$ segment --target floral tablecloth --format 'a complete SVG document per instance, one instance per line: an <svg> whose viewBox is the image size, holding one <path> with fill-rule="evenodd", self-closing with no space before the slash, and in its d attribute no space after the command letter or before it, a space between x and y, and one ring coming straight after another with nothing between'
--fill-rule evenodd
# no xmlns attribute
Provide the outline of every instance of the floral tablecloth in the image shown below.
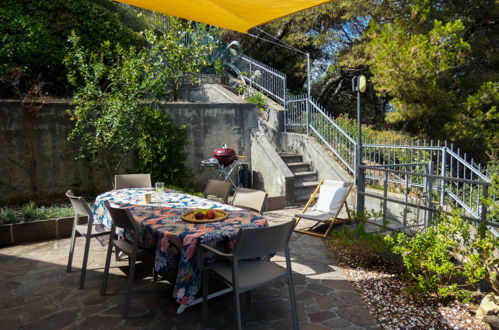
<svg viewBox="0 0 499 330"><path fill-rule="evenodd" d="M144 192L152 192L154 189L141 189L135 188L112 191L99 195L96 199L93 210L94 220L100 222L109 228L111 227L111 221L104 205L104 200L108 200L112 206L128 208L131 212L135 220L141 224L140 244L145 248L156 248L155 263L156 271L178 270L173 296L179 304L187 305L194 300L201 286L201 276L198 261L197 252L198 244L203 243L208 245L221 247L228 250L232 249L235 237L240 228L247 227L268 227L267 221L257 213L247 211L217 202L167 189L160 203L144 204L143 197ZM222 209L228 212L228 218L220 222L201 224L187 223L180 219L181 215L193 209Z"/></svg>

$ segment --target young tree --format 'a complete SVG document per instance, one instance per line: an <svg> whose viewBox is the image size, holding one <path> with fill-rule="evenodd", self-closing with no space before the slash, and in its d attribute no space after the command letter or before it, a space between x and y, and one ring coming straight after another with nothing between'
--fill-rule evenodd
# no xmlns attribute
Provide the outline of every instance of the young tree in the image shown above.
<svg viewBox="0 0 499 330"><path fill-rule="evenodd" d="M77 88L71 100L72 108L68 110L75 126L69 137L80 144L79 157L98 163L103 163L111 180L126 158L133 152L137 151L139 166L145 171L149 166L157 180L160 176L180 180L182 175L170 175L184 171L182 159L179 153L186 141L184 130L171 123L161 109L161 101L176 99L181 84L187 74L198 72L206 63L206 59L213 46L205 41L206 34L201 26L195 33L193 26L174 20L165 34L158 36L150 31L143 32L149 45L139 50L133 47L127 49L118 44L104 42L100 50L91 52L80 46L79 37L73 34L70 39L71 49L64 61L69 71L68 80ZM186 35L191 37L190 43L185 43Z"/></svg>

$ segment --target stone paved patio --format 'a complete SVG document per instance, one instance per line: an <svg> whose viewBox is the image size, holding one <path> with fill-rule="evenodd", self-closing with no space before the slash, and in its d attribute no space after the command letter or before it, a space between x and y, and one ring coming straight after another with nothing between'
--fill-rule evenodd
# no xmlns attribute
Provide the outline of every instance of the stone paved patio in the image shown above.
<svg viewBox="0 0 499 330"><path fill-rule="evenodd" d="M69 238L0 249L0 329L25 329L98 328L197 329L201 329L201 305L193 306L178 316L176 312L177 304L172 300L172 286L165 280L153 282L150 276L137 279L130 311L130 319L122 320L121 315L126 287L125 275L118 266L125 266L126 262L112 263L107 296L103 297L99 295L106 249L93 240L85 289L81 290L77 288L80 273L76 267L72 273L65 273L69 243ZM290 246L301 329L371 329L378 328L360 299L331 256L322 240L315 237L293 233ZM246 310L246 329L291 329L292 325L287 286L283 281L268 287L258 289L253 292L251 309ZM231 329L233 323L231 295L226 295L209 301L209 327L217 329ZM281 211L267 212L266 216L271 224L289 220L297 209L287 209ZM73 265L81 265L84 240L79 238ZM271 260L282 265L285 259L280 254Z"/></svg>

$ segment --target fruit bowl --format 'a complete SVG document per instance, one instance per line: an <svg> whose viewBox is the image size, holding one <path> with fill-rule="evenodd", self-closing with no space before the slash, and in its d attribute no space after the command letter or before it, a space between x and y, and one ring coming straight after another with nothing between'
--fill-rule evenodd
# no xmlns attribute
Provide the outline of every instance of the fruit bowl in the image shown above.
<svg viewBox="0 0 499 330"><path fill-rule="evenodd" d="M220 221L226 219L228 215L225 211L221 210L213 210L199 209L197 210L189 211L181 216L181 219L187 222L194 223L207 223Z"/></svg>

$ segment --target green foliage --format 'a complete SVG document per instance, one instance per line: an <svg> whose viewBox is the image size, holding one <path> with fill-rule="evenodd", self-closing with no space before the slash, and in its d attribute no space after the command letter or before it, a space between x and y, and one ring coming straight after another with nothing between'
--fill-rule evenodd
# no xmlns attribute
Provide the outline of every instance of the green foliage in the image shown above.
<svg viewBox="0 0 499 330"><path fill-rule="evenodd" d="M463 40L464 26L460 20L445 24L435 19L432 29L425 33L411 33L405 25L396 21L392 24L378 25L374 24L366 33L372 36L364 46L363 50L368 56L366 63L370 68L372 75L371 79L377 91L381 93L388 93L392 98L391 102L396 111L388 113L387 120L394 122L401 122L408 123L413 131L418 131L428 135L437 135L435 131L440 131L442 126L451 119L453 106L456 99L456 93L449 87L454 77L455 69L464 63L465 57L470 51L470 45Z"/></svg>
<svg viewBox="0 0 499 330"><path fill-rule="evenodd" d="M171 189L182 192L188 194L200 197L204 197L203 192L201 192L192 188L192 187L184 185L176 186L178 185L167 185L166 188Z"/></svg>
<svg viewBox="0 0 499 330"><path fill-rule="evenodd" d="M0 4L0 57L0 97L20 97L36 88L43 89L42 93L49 93L54 96L62 96L68 94L70 85L67 85L66 70L62 62L66 52L67 39L73 30L81 37L82 46L94 51L106 40L112 40L125 46L141 43L138 36L121 22L117 13L116 5L110 0L81 0L77 1L63 0L2 0Z"/></svg>
<svg viewBox="0 0 499 330"><path fill-rule="evenodd" d="M258 92L252 92L250 95L245 98L246 101L250 103L256 104L260 111L264 112L266 111L268 106L267 105L265 96L262 94Z"/></svg>
<svg viewBox="0 0 499 330"><path fill-rule="evenodd" d="M465 111L459 114L458 119L450 125L453 131L460 131L460 135L456 138L460 144L469 148L476 148L481 149L483 153L487 152L490 159L499 159L499 82L488 81L484 83L476 93L467 98Z"/></svg>
<svg viewBox="0 0 499 330"><path fill-rule="evenodd" d="M75 126L69 137L70 140L78 140L80 146L79 157L95 162L104 164L111 180L127 156L136 151L139 157L138 165L141 170L151 172L154 178L179 185L185 173L184 160L181 151L186 142L184 128L175 126L161 110L161 100L177 99L181 85L189 73L199 72L207 63L207 57L214 45L206 42L206 35L179 20L172 19L168 30L165 34L158 36L149 31L142 33L149 46L139 50L134 47L126 49L120 45L104 42L98 51L91 52L80 45L79 39L75 34L70 38L71 50L65 60L69 72L68 79L76 88L72 101L73 108L68 109ZM189 44L181 42L190 37Z"/></svg>
<svg viewBox="0 0 499 330"><path fill-rule="evenodd" d="M350 214L350 218L356 221L357 223L356 227L352 229L345 229L332 231L330 243L333 244L339 244L343 247L352 247L354 246L364 248L376 253L388 252L388 249L383 237L382 231L385 229L381 227L381 231L366 231L366 224L369 219L379 218L381 214L373 210L360 212L351 209Z"/></svg>
<svg viewBox="0 0 499 330"><path fill-rule="evenodd" d="M145 121L139 126L140 134L137 141L138 172L150 173L155 180L183 187L186 183L185 180L186 170L185 165L186 155L183 151L182 146L186 145L187 141L185 126L179 127L172 122L164 111L160 109L151 110Z"/></svg>
<svg viewBox="0 0 499 330"><path fill-rule="evenodd" d="M499 247L499 241L489 231L479 235L480 228L475 227L455 213L450 217L443 215L436 217L435 223L424 231L417 234L412 238L404 233L400 233L385 237L385 241L394 253L401 256L406 269L405 274L414 284L411 289L418 292L433 293L441 297L453 296L462 299L468 299L470 293L469 289L474 287L481 280L491 276L487 268L496 269L499 261L491 252Z"/></svg>
<svg viewBox="0 0 499 330"><path fill-rule="evenodd" d="M384 141L390 143L394 143L402 141L410 140L414 138L414 136L404 133L395 131L387 130L379 130L375 128L371 125L366 125L362 124L362 135L363 141L375 141L379 142ZM340 127L356 140L358 133L357 126L357 122L355 118L351 118L347 115L339 115L335 120Z"/></svg>
<svg viewBox="0 0 499 330"><path fill-rule="evenodd" d="M31 201L20 208L16 210L9 208L3 209L0 213L0 224L13 224L22 221L26 221L41 220L58 218L69 217L75 214L72 207L62 206L38 206L35 202Z"/></svg>
<svg viewBox="0 0 499 330"><path fill-rule="evenodd" d="M0 224L10 224L15 222L17 217L16 213L13 209L9 208L5 208L0 211Z"/></svg>
<svg viewBox="0 0 499 330"><path fill-rule="evenodd" d="M35 219L37 215L38 211L38 209L36 203L33 201L30 202L22 206L19 213L22 218L30 218Z"/></svg>

